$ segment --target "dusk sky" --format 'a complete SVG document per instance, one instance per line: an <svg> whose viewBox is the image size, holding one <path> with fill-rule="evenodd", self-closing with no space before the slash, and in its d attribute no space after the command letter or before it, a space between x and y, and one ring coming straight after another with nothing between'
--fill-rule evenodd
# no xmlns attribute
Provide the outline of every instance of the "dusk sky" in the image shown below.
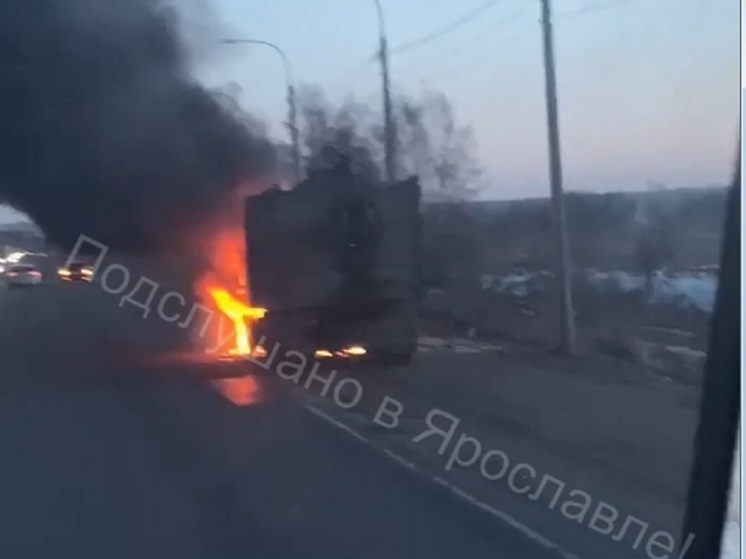
<svg viewBox="0 0 746 559"><path fill-rule="evenodd" d="M698 186L728 182L734 161L739 119L739 0L554 0L560 126L565 185L568 190L638 190L650 182L679 186ZM487 3L483 0L382 0L390 46L393 91L417 94L425 86L445 92L453 103L460 121L473 126L490 182L482 198L515 198L548 194L545 104L539 0L496 0L493 6L455 30L398 53L396 48L440 29ZM372 58L377 45L377 20L374 0L181 0L190 38L196 45L195 73L209 86L239 86L241 105L266 121L274 136L283 136L286 111L284 76L278 55L266 47L221 45L220 38L237 37L270 41L283 48L291 62L296 82L322 85L334 100L352 94L378 108L381 103L379 68Z"/></svg>
<svg viewBox="0 0 746 559"><path fill-rule="evenodd" d="M578 190L644 189L649 182L690 187L727 182L734 162L739 122L739 0L554 0L556 50L562 151L566 189ZM392 54L391 69L394 91L415 94L425 86L443 91L451 98L460 121L473 126L491 182L483 198L506 198L541 195L547 192L546 122L539 0L501 0L456 30L397 54L396 48L438 30L485 4L485 0L381 0ZM374 0L208 0L229 36L270 41L283 48L291 62L296 82L322 85L333 99L352 94L378 108L381 103L379 68L371 59L377 45L377 20ZM282 67L276 52L262 46L224 46L199 61L198 74L211 85L237 84L242 89L241 104L266 120L275 135L282 135L286 108Z"/></svg>

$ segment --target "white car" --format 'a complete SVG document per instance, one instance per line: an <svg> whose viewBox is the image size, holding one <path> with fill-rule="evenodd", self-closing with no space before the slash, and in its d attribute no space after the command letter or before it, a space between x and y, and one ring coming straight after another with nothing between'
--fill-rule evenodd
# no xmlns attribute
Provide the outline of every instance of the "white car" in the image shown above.
<svg viewBox="0 0 746 559"><path fill-rule="evenodd" d="M5 274L6 282L8 289L35 286L40 284L42 280L42 274L35 266L27 264L17 264L9 266Z"/></svg>

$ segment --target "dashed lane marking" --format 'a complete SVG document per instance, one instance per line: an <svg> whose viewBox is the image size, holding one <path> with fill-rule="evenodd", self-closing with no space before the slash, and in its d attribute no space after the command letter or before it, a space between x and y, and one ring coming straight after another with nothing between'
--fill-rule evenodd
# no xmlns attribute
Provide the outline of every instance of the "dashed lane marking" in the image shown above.
<svg viewBox="0 0 746 559"><path fill-rule="evenodd" d="M455 496L481 511L507 524L541 546L558 554L565 559L580 559L577 555L569 551L530 528L507 513L487 504L442 478L424 470L413 463L388 449L380 447L350 427L312 405L303 404L307 410L326 422L339 429L376 451L381 453L401 466L413 472L426 478L449 491Z"/></svg>

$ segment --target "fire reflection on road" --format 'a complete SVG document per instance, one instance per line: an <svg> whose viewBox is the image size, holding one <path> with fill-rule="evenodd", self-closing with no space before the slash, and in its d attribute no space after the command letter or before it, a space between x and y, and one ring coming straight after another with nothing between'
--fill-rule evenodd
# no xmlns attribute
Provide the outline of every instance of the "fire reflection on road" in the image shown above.
<svg viewBox="0 0 746 559"><path fill-rule="evenodd" d="M221 379L212 381L213 386L227 399L231 401L234 405L243 407L252 405L261 402L263 397L261 388L255 377L250 376Z"/></svg>

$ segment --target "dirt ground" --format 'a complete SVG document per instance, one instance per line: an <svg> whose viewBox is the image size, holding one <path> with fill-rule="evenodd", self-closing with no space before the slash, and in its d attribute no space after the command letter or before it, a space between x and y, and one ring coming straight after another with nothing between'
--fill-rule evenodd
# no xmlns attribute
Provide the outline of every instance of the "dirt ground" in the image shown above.
<svg viewBox="0 0 746 559"><path fill-rule="evenodd" d="M680 309L673 306L650 306L638 295L597 294L590 291L574 290L577 338L577 350L580 355L610 357L611 366L630 364L652 371L678 382L697 384L700 380L708 339L709 317L705 312ZM551 353L557 346L559 326L556 298L552 293L535 293L525 297L475 290L470 293L443 293L426 301L422 309L421 326L424 335L448 338L460 336L497 344L507 344Z"/></svg>

